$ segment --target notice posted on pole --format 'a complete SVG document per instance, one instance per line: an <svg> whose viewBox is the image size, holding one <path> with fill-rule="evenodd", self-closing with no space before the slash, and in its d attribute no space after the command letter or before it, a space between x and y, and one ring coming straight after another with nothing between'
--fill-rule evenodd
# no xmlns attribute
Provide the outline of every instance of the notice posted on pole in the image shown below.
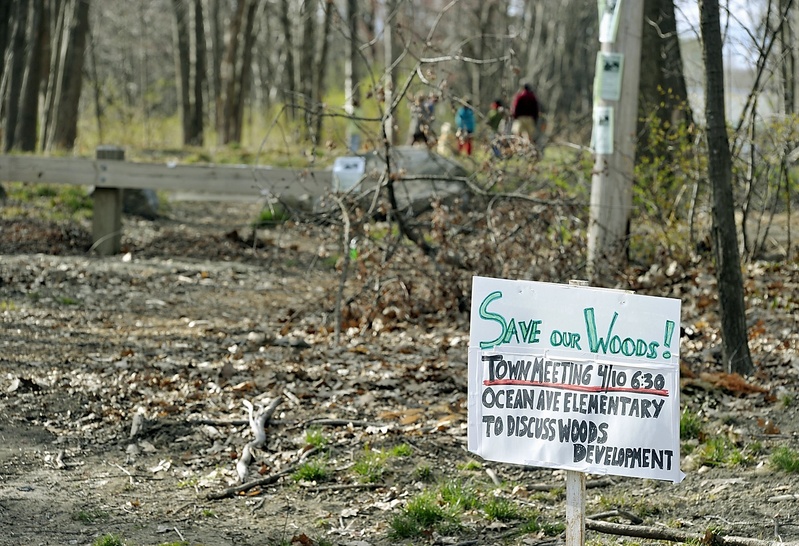
<svg viewBox="0 0 799 546"><path fill-rule="evenodd" d="M680 482L684 477L679 464L679 348L680 300L632 294L624 291L541 282L473 277L469 351L468 449L488 460L534 466Z"/></svg>

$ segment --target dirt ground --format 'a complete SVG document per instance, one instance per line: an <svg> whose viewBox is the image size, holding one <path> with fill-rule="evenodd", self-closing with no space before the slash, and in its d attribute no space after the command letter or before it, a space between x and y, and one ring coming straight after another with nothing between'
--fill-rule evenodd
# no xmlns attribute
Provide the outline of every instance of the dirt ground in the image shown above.
<svg viewBox="0 0 799 546"><path fill-rule="evenodd" d="M468 316L442 329L409 322L364 338L347 331L337 345L330 327L339 275L326 259L334 251L325 240L281 229L267 233L258 249L237 238L257 212L257 203L173 203L166 216L154 221L125 219L122 255L103 259L84 252L90 236L84 227L22 218L3 223L0 250L0 545L88 545L110 533L135 546L180 543L195 545L333 544L357 546L399 544L537 544L564 540L557 527L565 521L564 475L562 471L497 464L480 460L466 450L466 420ZM796 387L799 365L796 313L776 311L773 302L752 300L758 388L748 393L719 381L710 356L717 350L710 335L689 330L682 341L686 359L682 406L701 417L706 434L728 436L747 458L744 464L706 464L688 452L697 442L685 444L682 466L688 477L680 484L634 479L589 477L586 504L588 515L617 510L639 517L645 526L703 534L710 527L731 535L768 540L799 541L799 476L773 468L768 457L780 446L799 448ZM519 522L490 519L479 510L464 511L461 530L450 536L438 532L411 539L392 538L390 522L409 499L432 484L460 481L536 513L548 531L518 532ZM328 478L314 482L283 477L243 493L209 501L209 496L237 483L236 462L253 436L248 420L247 402L261 409L280 398L262 447L254 450L247 478L269 477L314 457L308 431L321 432ZM799 290L799 273L795 264L780 264L778 292L794 301ZM358 465L374 453L386 454L372 479L366 480ZM770 276L770 264L751 266L749 283ZM683 323L697 326L701 319L695 306L685 306ZM588 531L588 542L616 543L618 537ZM631 523L622 513L609 521Z"/></svg>

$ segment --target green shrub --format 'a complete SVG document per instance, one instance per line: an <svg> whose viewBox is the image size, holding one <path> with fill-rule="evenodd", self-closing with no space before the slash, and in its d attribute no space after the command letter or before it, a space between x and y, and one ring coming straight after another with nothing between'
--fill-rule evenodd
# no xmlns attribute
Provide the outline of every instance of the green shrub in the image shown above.
<svg viewBox="0 0 799 546"><path fill-rule="evenodd" d="M782 446L777 449L770 457L770 461L773 466L783 471L791 473L795 473L799 472L799 452L788 447Z"/></svg>

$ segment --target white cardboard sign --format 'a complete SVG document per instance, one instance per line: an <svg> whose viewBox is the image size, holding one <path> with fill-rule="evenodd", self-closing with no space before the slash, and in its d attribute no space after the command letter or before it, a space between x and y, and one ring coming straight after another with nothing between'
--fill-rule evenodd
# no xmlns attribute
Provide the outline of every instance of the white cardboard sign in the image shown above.
<svg viewBox="0 0 799 546"><path fill-rule="evenodd" d="M527 281L473 277L469 354L468 449L486 459L517 464L680 482L684 476L679 467L680 440L679 435L679 344L680 300L637 295L622 291Z"/></svg>

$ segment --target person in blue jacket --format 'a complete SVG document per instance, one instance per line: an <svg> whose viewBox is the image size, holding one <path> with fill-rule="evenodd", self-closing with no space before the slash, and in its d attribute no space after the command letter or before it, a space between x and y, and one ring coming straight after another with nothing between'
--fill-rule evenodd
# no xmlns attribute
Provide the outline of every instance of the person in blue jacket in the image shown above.
<svg viewBox="0 0 799 546"><path fill-rule="evenodd" d="M473 110L465 100L456 112L455 121L457 130L458 144L458 152L465 152L465 154L470 156L472 152L472 140L476 125L475 115Z"/></svg>

